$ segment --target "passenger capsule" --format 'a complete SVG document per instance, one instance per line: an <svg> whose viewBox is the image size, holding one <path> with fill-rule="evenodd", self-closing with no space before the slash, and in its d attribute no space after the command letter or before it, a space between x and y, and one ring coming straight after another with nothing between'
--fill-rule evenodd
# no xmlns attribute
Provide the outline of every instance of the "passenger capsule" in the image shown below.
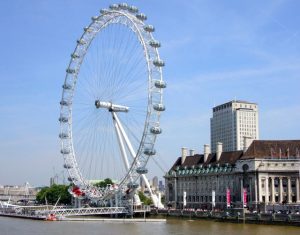
<svg viewBox="0 0 300 235"><path fill-rule="evenodd" d="M65 70L67 71L66 72L70 74L73 74L77 71L74 69L69 68Z"/></svg>
<svg viewBox="0 0 300 235"><path fill-rule="evenodd" d="M137 14L136 13L136 18L142 21L143 21L147 20L147 16L145 14L141 13Z"/></svg>
<svg viewBox="0 0 300 235"><path fill-rule="evenodd" d="M127 184L127 187L130 189L137 189L139 186L139 184L134 182L131 182Z"/></svg>
<svg viewBox="0 0 300 235"><path fill-rule="evenodd" d="M95 16L91 17L92 21L97 21L99 17L100 16Z"/></svg>
<svg viewBox="0 0 300 235"><path fill-rule="evenodd" d="M162 67L166 65L165 64L164 61L160 59L157 59L153 61L153 64L158 67Z"/></svg>
<svg viewBox="0 0 300 235"><path fill-rule="evenodd" d="M68 90L69 90L73 87L69 84L63 84L62 88Z"/></svg>
<svg viewBox="0 0 300 235"><path fill-rule="evenodd" d="M65 101L66 100L61 100L60 103L60 105L67 106L71 105L71 102Z"/></svg>
<svg viewBox="0 0 300 235"><path fill-rule="evenodd" d="M154 84L156 88L166 88L167 85L166 82L165 82L161 80L155 80Z"/></svg>
<svg viewBox="0 0 300 235"><path fill-rule="evenodd" d="M138 12L138 8L134 6L129 6L128 9L129 12L133 13L137 13Z"/></svg>
<svg viewBox="0 0 300 235"><path fill-rule="evenodd" d="M108 11L107 9L101 9L100 12L101 14L105 14L109 12Z"/></svg>
<svg viewBox="0 0 300 235"><path fill-rule="evenodd" d="M162 129L159 127L151 127L150 130L151 133L154 134L161 134L162 133Z"/></svg>
<svg viewBox="0 0 300 235"><path fill-rule="evenodd" d="M113 4L108 7L113 10L118 10L119 7L118 4Z"/></svg>
<svg viewBox="0 0 300 235"><path fill-rule="evenodd" d="M85 45L86 43L86 41L82 39L78 40L77 39L77 43L80 45Z"/></svg>
<svg viewBox="0 0 300 235"><path fill-rule="evenodd" d="M144 155L145 154L149 156L157 154L155 153L157 152L153 149L145 149L144 151Z"/></svg>
<svg viewBox="0 0 300 235"><path fill-rule="evenodd" d="M64 154L69 154L70 153L70 149L66 148L65 148L61 150L61 153Z"/></svg>
<svg viewBox="0 0 300 235"><path fill-rule="evenodd" d="M155 40L153 40L149 42L149 44L151 47L158 48L161 46L160 42Z"/></svg>
<svg viewBox="0 0 300 235"><path fill-rule="evenodd" d="M125 10L127 10L129 6L128 5L127 3L121 3L118 5L120 9Z"/></svg>
<svg viewBox="0 0 300 235"><path fill-rule="evenodd" d="M143 167L138 167L136 170L137 173L140 174L147 174L148 172L147 168Z"/></svg>
<svg viewBox="0 0 300 235"><path fill-rule="evenodd" d="M73 177L68 177L68 181L71 182L75 180L75 178Z"/></svg>
<svg viewBox="0 0 300 235"><path fill-rule="evenodd" d="M165 106L163 104L157 103L159 104L154 104L153 107L154 110L159 111L165 111Z"/></svg>
<svg viewBox="0 0 300 235"><path fill-rule="evenodd" d="M69 134L67 133L60 133L59 136L59 138L64 139L69 138Z"/></svg>
<svg viewBox="0 0 300 235"><path fill-rule="evenodd" d="M88 28L90 27L86 27L85 26L84 31L89 33L94 31L92 30L94 29Z"/></svg>
<svg viewBox="0 0 300 235"><path fill-rule="evenodd" d="M72 165L71 164L65 164L62 166L66 169L68 169L72 168Z"/></svg>
<svg viewBox="0 0 300 235"><path fill-rule="evenodd" d="M71 56L72 59L76 59L80 57L78 54L74 53L72 53Z"/></svg>
<svg viewBox="0 0 300 235"><path fill-rule="evenodd" d="M145 27L144 25L144 30L147 32L154 32L155 30L154 26L152 25L146 25Z"/></svg>
<svg viewBox="0 0 300 235"><path fill-rule="evenodd" d="M59 119L59 121L64 123L68 122L68 118L66 117L61 116Z"/></svg>

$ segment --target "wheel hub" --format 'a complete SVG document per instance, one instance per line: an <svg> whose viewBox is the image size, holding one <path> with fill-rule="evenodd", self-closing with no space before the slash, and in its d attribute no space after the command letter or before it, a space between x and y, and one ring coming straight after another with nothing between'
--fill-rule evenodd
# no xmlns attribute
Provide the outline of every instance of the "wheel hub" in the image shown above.
<svg viewBox="0 0 300 235"><path fill-rule="evenodd" d="M105 102L98 100L96 100L95 103L95 105L97 109L101 108L105 108L109 110L111 112L127 112L129 111L129 107L120 105L114 104L111 102Z"/></svg>

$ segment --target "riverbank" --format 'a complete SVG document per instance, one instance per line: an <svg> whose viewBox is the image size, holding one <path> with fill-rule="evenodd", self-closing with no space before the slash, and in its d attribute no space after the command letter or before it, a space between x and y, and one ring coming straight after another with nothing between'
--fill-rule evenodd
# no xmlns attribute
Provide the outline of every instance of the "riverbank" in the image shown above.
<svg viewBox="0 0 300 235"><path fill-rule="evenodd" d="M0 216L6 217L17 218L24 219L39 220L45 220L45 217L38 216L34 215L21 214L13 213L0 213Z"/></svg>
<svg viewBox="0 0 300 235"><path fill-rule="evenodd" d="M217 211L205 211L191 210L159 209L154 209L149 213L153 216L161 216L165 218L172 217L177 218L196 219L200 219L211 220L221 222L241 223L258 224L283 225L300 226L300 214L292 214L258 213L246 213L241 210L231 210L223 212Z"/></svg>
<svg viewBox="0 0 300 235"><path fill-rule="evenodd" d="M145 217L143 218L139 217L135 218L108 218L88 216L78 216L74 217L62 217L56 218L50 221L90 221L109 222L130 223L137 223L141 222L148 223L164 223L167 221L166 218L149 218ZM7 213L0 213L0 216L6 217L23 219L40 220L47 220L45 216L31 215L27 214Z"/></svg>

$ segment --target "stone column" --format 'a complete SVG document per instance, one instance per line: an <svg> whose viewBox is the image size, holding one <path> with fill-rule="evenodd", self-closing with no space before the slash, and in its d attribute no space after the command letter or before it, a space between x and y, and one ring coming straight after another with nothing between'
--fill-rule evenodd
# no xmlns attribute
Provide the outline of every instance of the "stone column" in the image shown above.
<svg viewBox="0 0 300 235"><path fill-rule="evenodd" d="M265 190L266 188L265 193L265 203L268 204L269 202L269 177L266 177L265 182Z"/></svg>
<svg viewBox="0 0 300 235"><path fill-rule="evenodd" d="M257 177L255 177L254 180L254 185L255 199L255 203L259 202L258 201L258 190L259 192L257 185Z"/></svg>
<svg viewBox="0 0 300 235"><path fill-rule="evenodd" d="M174 192L173 190L174 194L173 193L174 197L175 209L177 209L177 200L178 202L177 195L178 197L177 192L178 192L177 189L178 191L177 184L177 175L175 172L174 183Z"/></svg>
<svg viewBox="0 0 300 235"><path fill-rule="evenodd" d="M279 203L282 203L283 199L283 178L281 177L279 177Z"/></svg>
<svg viewBox="0 0 300 235"><path fill-rule="evenodd" d="M272 189L271 201L274 205L275 202L275 184L274 177L271 177L271 191Z"/></svg>
<svg viewBox="0 0 300 235"><path fill-rule="evenodd" d="M290 203L291 203L291 192L292 194L291 185L291 179L292 178L288 177L288 183L287 198L287 202Z"/></svg>
<svg viewBox="0 0 300 235"><path fill-rule="evenodd" d="M250 184L249 189L249 198L248 203L252 202L250 203L252 204L253 203L252 192L252 178L249 178L249 186Z"/></svg>
<svg viewBox="0 0 300 235"><path fill-rule="evenodd" d="M258 177L258 199L261 204L262 201L262 181L261 177Z"/></svg>
<svg viewBox="0 0 300 235"><path fill-rule="evenodd" d="M300 188L299 181L299 175L296 179L296 202L299 203L300 203L300 196L299 193L300 195L299 186Z"/></svg>

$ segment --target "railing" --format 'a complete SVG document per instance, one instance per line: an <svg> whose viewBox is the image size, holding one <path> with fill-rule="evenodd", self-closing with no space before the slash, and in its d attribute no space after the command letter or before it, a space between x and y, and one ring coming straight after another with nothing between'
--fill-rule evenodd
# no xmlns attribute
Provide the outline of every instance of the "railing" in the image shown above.
<svg viewBox="0 0 300 235"><path fill-rule="evenodd" d="M150 206L142 205L140 206L134 206L133 209L134 213L148 212L152 211L151 210Z"/></svg>
<svg viewBox="0 0 300 235"><path fill-rule="evenodd" d="M34 195L0 195L0 200L3 201L9 201L7 200L15 201L26 200L30 200L32 201L36 199L36 196Z"/></svg>
<svg viewBox="0 0 300 235"><path fill-rule="evenodd" d="M101 215L120 214L127 214L128 212L126 208L124 207L102 207L96 208L91 207L87 208L58 208L50 210L36 210L36 215L45 215L54 214L58 217L76 216L91 215Z"/></svg>

